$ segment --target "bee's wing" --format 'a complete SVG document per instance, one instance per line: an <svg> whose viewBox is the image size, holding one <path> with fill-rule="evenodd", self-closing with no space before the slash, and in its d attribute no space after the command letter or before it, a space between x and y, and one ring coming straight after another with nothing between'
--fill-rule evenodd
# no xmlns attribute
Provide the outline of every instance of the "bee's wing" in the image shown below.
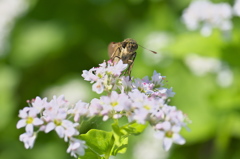
<svg viewBox="0 0 240 159"><path fill-rule="evenodd" d="M116 43L115 42L111 42L108 46L108 54L110 58L115 57L113 56L117 56L116 53L116 52L120 45L120 42Z"/></svg>

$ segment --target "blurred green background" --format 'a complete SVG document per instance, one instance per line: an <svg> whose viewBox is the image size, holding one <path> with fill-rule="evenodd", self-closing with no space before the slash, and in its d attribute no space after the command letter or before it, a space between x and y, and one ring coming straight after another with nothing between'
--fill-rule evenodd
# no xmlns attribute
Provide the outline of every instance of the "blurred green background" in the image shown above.
<svg viewBox="0 0 240 159"><path fill-rule="evenodd" d="M184 146L174 145L169 152L164 152L161 147L161 142L153 138L150 130L146 130L144 134L131 138L129 148L126 154L115 157L119 159L139 159L143 158L156 159L240 159L240 17L232 17L233 27L227 38L220 30L214 30L210 36L206 37L202 36L199 31L188 31L181 18L184 9L190 4L191 0L67 0L0 0L0 21L7 23L0 27L0 159L62 159L73 158L66 153L67 145L64 141L58 138L55 132L48 134L40 133L32 150L26 150L18 138L23 133L24 129L17 130L16 125L18 119L18 111L27 105L26 100L39 96L51 99L53 95L65 94L66 98L73 103L80 99L87 102L98 95L91 92L91 85L81 77L82 70L91 68L108 59L107 52L108 43L122 41L126 38L132 38L145 47L158 52L157 55L140 48L132 72L133 76L139 78L146 76L151 76L155 69L167 78L168 82L167 87L172 87L176 95L171 100L170 104L175 105L189 116L192 121L189 125L190 131L183 130L182 133L188 142ZM100 128L107 125L94 121L88 126ZM227 2L233 6L234 0L216 0L213 2Z"/></svg>

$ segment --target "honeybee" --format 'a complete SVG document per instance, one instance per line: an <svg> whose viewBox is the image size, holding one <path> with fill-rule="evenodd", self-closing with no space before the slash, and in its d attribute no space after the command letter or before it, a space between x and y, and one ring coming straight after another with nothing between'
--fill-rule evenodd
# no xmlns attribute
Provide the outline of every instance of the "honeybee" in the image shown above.
<svg viewBox="0 0 240 159"><path fill-rule="evenodd" d="M123 41L124 42L116 42L118 43L113 42L109 44L108 49L108 54L110 58L113 62L113 63L117 63L120 59L124 62L122 63L128 64L128 68L126 72L126 73L129 77L131 76L131 72L134 62L135 59L137 54L136 50L138 49L138 45L139 46L143 47L136 42L136 41L130 38L128 38ZM150 50L148 50L156 54L157 52ZM142 47L145 49L147 48Z"/></svg>

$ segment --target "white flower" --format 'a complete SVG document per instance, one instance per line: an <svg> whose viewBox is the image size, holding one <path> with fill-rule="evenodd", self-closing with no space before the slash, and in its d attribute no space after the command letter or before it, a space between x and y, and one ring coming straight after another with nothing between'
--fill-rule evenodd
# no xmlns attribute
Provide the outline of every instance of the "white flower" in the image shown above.
<svg viewBox="0 0 240 159"><path fill-rule="evenodd" d="M79 125L78 123L72 123L71 121L67 120L56 120L58 119L54 120L53 122L49 122L46 126L45 132L47 133L53 130L55 130L60 138L64 138L65 140L66 142L70 136L71 137L75 135L78 135L79 133L76 129L75 127Z"/></svg>
<svg viewBox="0 0 240 159"><path fill-rule="evenodd" d="M141 124L145 124L147 116L149 113L146 109L136 109L134 112L132 119L136 121L137 123Z"/></svg>
<svg viewBox="0 0 240 159"><path fill-rule="evenodd" d="M109 67L108 71L112 73L114 76L118 76L121 75L122 71L124 71L128 66L128 64L123 64L123 61L122 60L118 60L120 61L116 64L112 66L114 67Z"/></svg>
<svg viewBox="0 0 240 159"><path fill-rule="evenodd" d="M127 76L122 76L121 81L122 81L121 86L120 90L121 88L121 93L128 92L130 92L132 89L132 81L128 79L131 77Z"/></svg>
<svg viewBox="0 0 240 159"><path fill-rule="evenodd" d="M105 96L101 97L101 101L105 104L103 104L103 109L110 110L114 110L118 112L123 111L127 105L128 100L129 100L126 94L118 94L117 92L113 91L110 96Z"/></svg>
<svg viewBox="0 0 240 159"><path fill-rule="evenodd" d="M90 102L89 109L89 116L91 116L91 117L96 115L100 114L100 113L103 109L103 107L100 100L95 98Z"/></svg>
<svg viewBox="0 0 240 159"><path fill-rule="evenodd" d="M47 103L47 98L45 98L41 99L40 97L36 97L32 103L31 102L32 106L32 107L36 108L40 113L45 107Z"/></svg>
<svg viewBox="0 0 240 159"><path fill-rule="evenodd" d="M83 80L90 81L91 83L98 80L98 77L97 76L93 74L93 71L97 70L93 68L88 71L84 70L83 71L82 77L85 79Z"/></svg>
<svg viewBox="0 0 240 159"><path fill-rule="evenodd" d="M94 83L92 87L92 90L97 93L100 94L104 91L109 91L109 92L117 88L121 82L121 78L119 77L122 73L127 67L127 64L123 64L122 60L121 59L118 63L114 64L110 61L99 64L100 67L90 69L89 71L84 70L82 76L83 76L85 80L89 81L92 83Z"/></svg>
<svg viewBox="0 0 240 159"><path fill-rule="evenodd" d="M101 94L104 90L104 86L102 80L97 80L97 82L93 84L92 89L93 91L99 94Z"/></svg>
<svg viewBox="0 0 240 159"><path fill-rule="evenodd" d="M162 130L158 131L155 133L155 137L163 140L163 146L164 150L168 151L170 148L173 142L174 143L182 145L185 144L186 141L185 140L180 134L179 136L179 130L180 132L181 128L180 126L170 126L170 124L168 123L163 123L162 126ZM158 127L160 127L159 125Z"/></svg>
<svg viewBox="0 0 240 159"><path fill-rule="evenodd" d="M18 121L17 126L18 129L22 127L25 127L26 131L27 132L31 134L33 134L34 130L34 126L38 126L44 123L43 122L43 121L37 117L38 113L38 110L34 108L30 107L32 108L27 107L25 108L24 109L19 111L19 117L21 118L23 118Z"/></svg>
<svg viewBox="0 0 240 159"><path fill-rule="evenodd" d="M131 92L128 93L130 94L128 94L131 100L135 102L143 102L147 97L145 94L140 92L139 90L135 89Z"/></svg>
<svg viewBox="0 0 240 159"><path fill-rule="evenodd" d="M235 3L233 8L235 15L240 16L240 0L235 0Z"/></svg>
<svg viewBox="0 0 240 159"><path fill-rule="evenodd" d="M160 75L162 74L158 73L154 70L154 72L151 78L151 82L156 86L154 87L159 87L163 85L162 82L162 81L164 77Z"/></svg>
<svg viewBox="0 0 240 159"><path fill-rule="evenodd" d="M133 88L137 89L141 92L144 92L144 88L143 81L142 80L137 78L138 79L135 79L133 83L132 82Z"/></svg>
<svg viewBox="0 0 240 159"><path fill-rule="evenodd" d="M70 144L67 150L67 154L68 153L72 154L70 155L76 158L79 157L76 155L83 156L85 153L85 149L88 147L85 145L85 141L73 138L70 139Z"/></svg>
<svg viewBox="0 0 240 159"><path fill-rule="evenodd" d="M26 149L32 148L34 145L35 140L36 138L36 134L34 133L30 133L26 132L26 133L20 135L19 140L25 143L24 144L24 145Z"/></svg>
<svg viewBox="0 0 240 159"><path fill-rule="evenodd" d="M228 31L232 29L232 23L230 19L232 18L232 11L231 6L227 3L219 3L215 4L210 2L211 1L193 1L190 5L184 12L182 16L184 22L188 28L188 29L193 30L197 30L195 29L201 28L201 34L205 36L209 36L211 33L213 28L217 28L223 31Z"/></svg>
<svg viewBox="0 0 240 159"><path fill-rule="evenodd" d="M83 103L80 99L80 101L78 101L72 109L68 110L69 115L70 114L73 114L74 116L74 121L77 122L79 121L79 119L82 115L86 116L88 113L88 104L84 102Z"/></svg>
<svg viewBox="0 0 240 159"><path fill-rule="evenodd" d="M160 89L159 87L155 93L154 91L154 95L155 95L164 99L166 99L170 97L173 97L175 94L175 92L172 92L172 88L168 89L169 88L160 87Z"/></svg>
<svg viewBox="0 0 240 159"><path fill-rule="evenodd" d="M68 105L67 107L67 102L64 97L63 95L62 95L58 97L54 96L52 100L47 104L46 103L45 110L43 112L43 116L42 118L47 122L53 121L57 119L61 119L61 120L66 118L67 116L67 112L70 107Z"/></svg>

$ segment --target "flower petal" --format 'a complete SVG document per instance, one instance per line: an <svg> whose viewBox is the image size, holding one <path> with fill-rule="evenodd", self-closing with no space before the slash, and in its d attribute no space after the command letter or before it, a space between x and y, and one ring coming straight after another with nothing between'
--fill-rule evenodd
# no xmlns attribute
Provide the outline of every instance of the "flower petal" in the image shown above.
<svg viewBox="0 0 240 159"><path fill-rule="evenodd" d="M63 138L65 133L64 132L64 128L61 126L57 126L56 129L55 129L60 138Z"/></svg>
<svg viewBox="0 0 240 159"><path fill-rule="evenodd" d="M26 132L29 132L27 133L32 134L34 130L34 128L33 124L27 124L25 128Z"/></svg>
<svg viewBox="0 0 240 159"><path fill-rule="evenodd" d="M185 144L186 140L180 135L176 133L174 133L172 139L173 137L173 141L174 143L182 145Z"/></svg>
<svg viewBox="0 0 240 159"><path fill-rule="evenodd" d="M48 123L45 129L45 133L47 133L51 131L56 127L54 123L53 122L49 122L51 123Z"/></svg>
<svg viewBox="0 0 240 159"><path fill-rule="evenodd" d="M164 150L168 151L170 148L172 144L172 139L170 138L165 137L163 140L163 146Z"/></svg>
<svg viewBox="0 0 240 159"><path fill-rule="evenodd" d="M23 119L19 120L16 127L17 127L17 129L21 128L26 126L26 119Z"/></svg>
<svg viewBox="0 0 240 159"><path fill-rule="evenodd" d="M33 123L35 125L40 125L44 123L41 119L37 118L34 118Z"/></svg>

